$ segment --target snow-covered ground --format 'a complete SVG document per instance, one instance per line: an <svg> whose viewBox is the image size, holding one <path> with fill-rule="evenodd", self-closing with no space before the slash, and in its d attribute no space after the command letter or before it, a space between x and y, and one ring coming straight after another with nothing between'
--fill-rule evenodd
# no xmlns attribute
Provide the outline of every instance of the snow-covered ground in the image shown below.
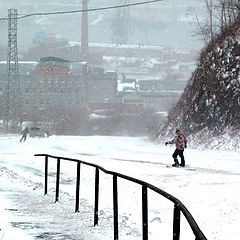
<svg viewBox="0 0 240 240"><path fill-rule="evenodd" d="M209 239L224 240L228 239L235 240L239 239L240 233L240 209L239 205L240 193L240 151L212 150L205 151L188 148L185 152L186 162L191 167L183 168L167 168L166 165L172 163L171 155L175 146L167 146L150 142L145 138L92 136L88 137L66 136L53 136L43 139L29 138L23 143L19 143L20 135L0 135L0 236L0 240L31 239L81 239L86 240L97 239L113 239L112 178L100 171L99 225L93 228L94 184L94 169L81 164L80 211L74 214L75 200L76 164L65 162L61 163L60 192L59 202L55 203L55 182L56 160L49 160L49 183L48 194L44 196L44 157L34 157L34 154L42 153L79 159L99 165L108 170L114 171L140 179L161 188L179 199L189 210L205 235ZM118 180L119 206L119 239L142 239L141 232L141 186L122 180ZM150 191L148 195L149 218L149 239L172 239L172 224L173 204L157 194ZM194 239L192 232L182 215L181 228L181 239Z"/></svg>

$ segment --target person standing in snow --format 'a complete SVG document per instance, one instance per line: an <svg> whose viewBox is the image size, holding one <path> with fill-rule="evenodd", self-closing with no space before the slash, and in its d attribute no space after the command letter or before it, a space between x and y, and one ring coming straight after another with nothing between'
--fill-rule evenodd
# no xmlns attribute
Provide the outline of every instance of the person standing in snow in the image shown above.
<svg viewBox="0 0 240 240"><path fill-rule="evenodd" d="M171 144L175 144L176 146L176 148L172 156L174 160L174 164L171 165L175 167L181 166L184 167L185 165L185 159L183 154L184 150L187 146L187 140L183 133L180 129L176 129L176 135L174 139L170 141L165 142L165 145ZM178 161L178 156L180 156L181 161L180 165Z"/></svg>
<svg viewBox="0 0 240 240"><path fill-rule="evenodd" d="M22 139L21 137L20 142L25 141L28 133L29 133L29 130L27 126L22 132Z"/></svg>

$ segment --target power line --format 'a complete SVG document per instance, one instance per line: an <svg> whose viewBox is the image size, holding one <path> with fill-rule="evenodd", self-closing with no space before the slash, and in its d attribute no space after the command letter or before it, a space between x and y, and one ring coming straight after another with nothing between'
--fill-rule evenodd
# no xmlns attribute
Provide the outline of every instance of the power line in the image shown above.
<svg viewBox="0 0 240 240"><path fill-rule="evenodd" d="M147 4L159 2L164 0L151 0L149 1L139 2L126 4L111 6L96 8L86 9L76 10L66 11L48 12L37 13L27 14L21 14L22 16L17 17L17 19L21 19L34 16L41 16L52 15L69 14L87 12L98 11L114 9L118 8L129 7L134 6ZM0 18L0 21L8 20L8 18L6 17L4 18ZM20 15L19 13L18 15Z"/></svg>

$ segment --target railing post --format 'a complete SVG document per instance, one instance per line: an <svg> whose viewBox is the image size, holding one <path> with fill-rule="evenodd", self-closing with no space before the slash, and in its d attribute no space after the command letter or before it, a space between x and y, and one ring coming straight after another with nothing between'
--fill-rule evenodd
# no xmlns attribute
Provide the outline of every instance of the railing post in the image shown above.
<svg viewBox="0 0 240 240"><path fill-rule="evenodd" d="M76 187L76 196L75 209L75 213L79 211L79 203L80 187L80 164L82 163L78 162L77 163L77 172Z"/></svg>
<svg viewBox="0 0 240 240"><path fill-rule="evenodd" d="M176 203L174 206L174 212L173 227L173 240L179 240L180 238L180 211Z"/></svg>
<svg viewBox="0 0 240 240"><path fill-rule="evenodd" d="M147 188L146 186L142 186L142 226L143 236L143 240L148 240L148 201Z"/></svg>
<svg viewBox="0 0 240 240"><path fill-rule="evenodd" d="M60 176L60 158L57 158L57 167L56 182L56 192L55 201L56 203L59 199L59 190Z"/></svg>
<svg viewBox="0 0 240 240"><path fill-rule="evenodd" d="M98 225L98 210L99 194L99 170L96 166L95 179L95 200L94 215L94 226L97 225Z"/></svg>
<svg viewBox="0 0 240 240"><path fill-rule="evenodd" d="M114 240L118 240L118 197L117 180L117 175L113 175L113 203L114 219Z"/></svg>
<svg viewBox="0 0 240 240"><path fill-rule="evenodd" d="M48 156L45 156L45 182L44 195L48 194L47 193L48 187Z"/></svg>

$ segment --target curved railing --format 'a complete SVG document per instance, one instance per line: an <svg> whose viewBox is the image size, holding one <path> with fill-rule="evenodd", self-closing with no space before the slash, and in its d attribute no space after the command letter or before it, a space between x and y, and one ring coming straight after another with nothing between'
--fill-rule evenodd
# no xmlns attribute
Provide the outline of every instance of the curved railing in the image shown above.
<svg viewBox="0 0 240 240"><path fill-rule="evenodd" d="M47 194L48 184L48 162L49 158L57 159L56 182L56 186L55 201L57 202L59 198L60 171L60 166L61 160L76 162L77 163L76 186L75 212L79 212L79 203L80 181L80 168L81 164L87 165L95 168L95 192L94 215L94 226L98 224L98 215L99 193L99 169L106 174L109 174L113 176L113 199L114 233L114 240L118 240L118 193L117 188L118 182L116 181L120 178L133 182L142 186L142 232L143 240L148 240L148 188L155 192L161 195L173 203L174 203L173 218L173 240L180 240L180 217L181 213L184 215L188 223L191 228L196 240L207 240L189 211L178 199L166 192L148 183L135 178L131 177L115 172L106 170L102 167L95 164L89 163L81 160L44 154L35 154L35 156L41 156L45 157L45 185L44 194Z"/></svg>

